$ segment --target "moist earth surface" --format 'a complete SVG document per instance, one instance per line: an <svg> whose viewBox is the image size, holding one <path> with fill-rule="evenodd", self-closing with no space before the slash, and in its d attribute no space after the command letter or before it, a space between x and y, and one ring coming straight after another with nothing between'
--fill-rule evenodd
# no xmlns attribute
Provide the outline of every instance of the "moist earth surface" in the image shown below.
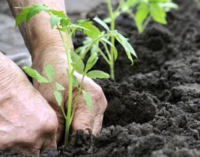
<svg viewBox="0 0 200 157"><path fill-rule="evenodd" d="M115 69L116 81L110 80L97 80L97 83L102 87L108 101L108 107L105 113L102 132L97 138L92 137L88 135L84 135L82 131L78 131L76 135L74 144L66 148L61 147L57 150L47 150L40 156L45 157L59 157L63 156L70 157L200 157L200 19L200 5L190 0L176 0L175 2L179 4L180 8L168 13L168 25L161 25L151 21L144 33L138 34L135 24L127 14L122 14L116 21L117 29L130 40L138 56L133 67L126 57L123 49L116 43L119 53L119 57L115 65ZM101 18L106 17L106 5L103 4L88 13L88 18L93 18L96 14ZM82 44L83 36L80 34L74 38L74 45L76 47ZM11 152L8 153L0 152L0 157L20 157L19 154ZM109 70L107 66L101 59L95 69Z"/></svg>

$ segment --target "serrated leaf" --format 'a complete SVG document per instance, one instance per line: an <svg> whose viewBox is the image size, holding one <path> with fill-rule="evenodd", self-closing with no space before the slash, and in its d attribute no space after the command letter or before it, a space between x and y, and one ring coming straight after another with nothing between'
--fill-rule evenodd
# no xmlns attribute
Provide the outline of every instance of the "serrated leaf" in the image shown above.
<svg viewBox="0 0 200 157"><path fill-rule="evenodd" d="M55 77L55 73L53 67L51 65L47 65L45 68L45 73L49 80L49 82L52 82L53 81Z"/></svg>
<svg viewBox="0 0 200 157"><path fill-rule="evenodd" d="M77 21L76 25L81 26L83 29L84 27L83 32L84 34L93 39L99 38L98 37L101 33L99 29L95 26L94 26L92 22L88 20L80 20L78 21Z"/></svg>
<svg viewBox="0 0 200 157"><path fill-rule="evenodd" d="M30 9L29 14L28 12L26 21L29 22L29 20L37 14L38 14L42 11L48 11L49 9L46 5L42 4L33 4L31 8Z"/></svg>
<svg viewBox="0 0 200 157"><path fill-rule="evenodd" d="M135 18L134 18L138 29L140 34L141 33L142 33L144 29L143 24L146 19L147 18L149 13L149 9L148 5L144 2L143 2L139 4L137 8L137 11L135 15Z"/></svg>
<svg viewBox="0 0 200 157"><path fill-rule="evenodd" d="M98 58L96 53L93 53L89 58L87 61L86 65L85 72L89 71L96 63L98 59Z"/></svg>
<svg viewBox="0 0 200 157"><path fill-rule="evenodd" d="M61 18L55 15L51 15L50 20L51 28L54 28L54 26L60 23Z"/></svg>
<svg viewBox="0 0 200 157"><path fill-rule="evenodd" d="M36 70L31 68L31 67L24 66L23 69L30 77L38 81L39 83L44 84L48 84L49 82L46 78L40 75Z"/></svg>
<svg viewBox="0 0 200 157"><path fill-rule="evenodd" d="M93 20L95 21L102 26L107 30L109 30L109 28L107 24L99 18L98 17L97 15Z"/></svg>
<svg viewBox="0 0 200 157"><path fill-rule="evenodd" d="M115 37L118 41L123 47L124 48L128 58L131 62L133 65L133 59L131 55L131 54L135 56L136 58L137 56L133 48L125 37L117 32L117 31L112 32L114 33Z"/></svg>
<svg viewBox="0 0 200 157"><path fill-rule="evenodd" d="M163 24L167 24L166 18L166 14L162 8L156 3L150 3L150 14L153 19L157 22Z"/></svg>
<svg viewBox="0 0 200 157"><path fill-rule="evenodd" d="M82 89L83 97L87 105L92 112L93 105L92 107L92 99L90 94L83 90Z"/></svg>
<svg viewBox="0 0 200 157"><path fill-rule="evenodd" d="M56 88L59 92L60 89L62 91L66 89L62 86L62 85L57 82L56 83Z"/></svg>
<svg viewBox="0 0 200 157"><path fill-rule="evenodd" d="M62 27L65 27L71 24L72 24L71 21L67 16L66 18L62 18L60 22Z"/></svg>
<svg viewBox="0 0 200 157"><path fill-rule="evenodd" d="M92 79L105 79L110 78L110 75L102 71L98 70L93 70L89 72L88 71L87 76L90 77Z"/></svg>
<svg viewBox="0 0 200 157"><path fill-rule="evenodd" d="M27 16L30 10L30 8L23 8L23 9L16 17L15 21L15 25L16 27L23 22L27 20Z"/></svg>
<svg viewBox="0 0 200 157"><path fill-rule="evenodd" d="M84 70L84 66L85 67L83 62L81 58L80 62L79 60L80 58L80 56L73 51L71 52L72 66L76 69L74 70L81 74L82 74ZM79 63L77 63L78 61L79 61Z"/></svg>
<svg viewBox="0 0 200 157"><path fill-rule="evenodd" d="M53 93L57 103L58 103L58 106L61 106L62 104L62 94L60 92L56 91L53 92Z"/></svg>
<svg viewBox="0 0 200 157"><path fill-rule="evenodd" d="M67 17L65 13L63 11L53 10L55 9L51 9L47 12L49 12L54 15L61 18L66 18Z"/></svg>
<svg viewBox="0 0 200 157"><path fill-rule="evenodd" d="M137 22L139 23L143 23L144 21L147 17L149 13L149 9L147 3L143 2L139 4L137 8L137 11L135 17Z"/></svg>
<svg viewBox="0 0 200 157"><path fill-rule="evenodd" d="M79 85L79 83L77 78L74 74L73 77L73 87L78 87Z"/></svg>

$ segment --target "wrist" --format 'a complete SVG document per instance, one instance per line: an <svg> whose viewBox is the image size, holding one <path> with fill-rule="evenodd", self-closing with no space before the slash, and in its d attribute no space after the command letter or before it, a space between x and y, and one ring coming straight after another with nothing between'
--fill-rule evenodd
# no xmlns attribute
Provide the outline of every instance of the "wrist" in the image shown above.
<svg viewBox="0 0 200 157"><path fill-rule="evenodd" d="M64 59L66 56L66 52L63 42L59 34L59 36L55 35L54 38L52 34L52 38L47 38L42 40L38 40L36 46L33 46L33 48L31 52L32 56L32 59L33 63L37 62L39 60L44 60L42 61L49 60L51 61L49 62L53 62L57 59L55 58L61 58L59 57L65 56ZM73 43L70 41L71 42L70 47L70 49L73 49Z"/></svg>
<svg viewBox="0 0 200 157"><path fill-rule="evenodd" d="M27 39L28 43L29 42L31 54L33 52L35 52L36 47L40 48L49 47L47 46L54 44L52 45L58 44L56 45L63 46L62 41L60 37L59 31L55 28L51 28L50 23L50 16L45 13L41 13L37 15L37 16L30 20L30 22L26 25L28 25L27 28L29 28L31 31L28 33L25 34L30 34L30 35Z"/></svg>
<svg viewBox="0 0 200 157"><path fill-rule="evenodd" d="M40 72L44 70L45 66L50 64L51 65L62 65L67 63L66 55L65 51L64 46L60 46L59 43L55 43L55 45L53 44L40 47L35 48L33 52L33 63L32 67Z"/></svg>
<svg viewBox="0 0 200 157"><path fill-rule="evenodd" d="M32 61L34 62L41 59L50 58L47 56L54 56L59 54L57 53L65 53L65 49L63 45L62 41L59 40L61 39L55 40L56 38L52 39L48 39L38 40L37 44L34 46L33 47L30 53L31 53L32 57Z"/></svg>

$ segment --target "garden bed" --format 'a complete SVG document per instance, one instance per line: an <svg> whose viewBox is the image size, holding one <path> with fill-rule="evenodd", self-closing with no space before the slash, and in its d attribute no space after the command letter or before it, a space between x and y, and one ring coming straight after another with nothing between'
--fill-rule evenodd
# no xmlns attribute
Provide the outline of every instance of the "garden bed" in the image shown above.
<svg viewBox="0 0 200 157"><path fill-rule="evenodd" d="M135 63L132 67L123 52L123 50L119 45L118 48L121 52L115 65L116 81L108 80L103 80L97 81L103 89L108 101L108 107L105 113L103 127L102 131L99 137L93 139L79 131L76 136L76 141L74 145L66 148L59 148L59 150L48 150L41 155L44 157L55 157L59 156L74 157L200 157L200 75L200 6L191 0L176 0L175 2L179 4L180 8L168 14L168 25L165 26L151 22L143 34L139 35L134 24L128 15L124 14L119 17L116 22L118 30L124 35L129 38L131 43L137 52L138 58ZM88 14L89 18L97 14L101 17L105 16L106 6L103 5ZM107 70L108 68L101 59L96 68ZM81 35L74 38L75 46L80 45L83 37ZM4 157L13 156L21 156L14 153L5 153L1 152L0 156Z"/></svg>

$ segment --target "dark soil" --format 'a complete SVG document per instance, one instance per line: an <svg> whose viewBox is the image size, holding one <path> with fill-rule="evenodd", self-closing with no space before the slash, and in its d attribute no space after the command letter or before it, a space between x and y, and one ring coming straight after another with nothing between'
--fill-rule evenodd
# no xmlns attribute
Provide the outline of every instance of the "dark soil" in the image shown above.
<svg viewBox="0 0 200 157"><path fill-rule="evenodd" d="M107 80L101 80L97 82L101 85L108 100L108 107L104 117L103 129L99 137L91 139L88 135L84 135L81 131L77 132L75 145L65 148L59 148L59 150L48 150L41 155L43 157L58 157L62 156L69 157L200 157L200 61L200 7L191 0L175 0L180 6L179 10L168 13L168 25L164 26L151 22L148 27L142 35L138 35L135 25L127 14L122 15L116 20L117 27L126 37L130 38L130 42L134 47L138 55L137 59L134 66L130 66L130 62L126 58L121 47L117 45L120 52L119 58L115 65L117 81ZM101 18L105 16L106 8L103 4L99 9L95 7L95 10L88 14L90 18L98 13ZM80 45L83 37L80 35L75 40L75 46ZM100 61L97 68L103 69L107 69L107 65ZM0 153L1 157L20 156L10 153L10 154Z"/></svg>

